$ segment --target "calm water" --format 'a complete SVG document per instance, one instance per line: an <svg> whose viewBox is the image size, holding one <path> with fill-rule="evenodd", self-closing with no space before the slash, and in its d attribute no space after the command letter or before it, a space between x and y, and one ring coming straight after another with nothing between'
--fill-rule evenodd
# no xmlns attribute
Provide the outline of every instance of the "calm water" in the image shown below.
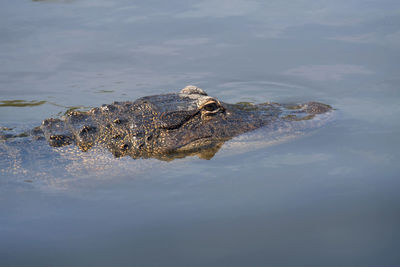
<svg viewBox="0 0 400 267"><path fill-rule="evenodd" d="M51 159L31 159L31 166L20 176L0 173L0 266L400 266L400 224L399 168L400 151L400 4L398 0L292 1L199 0L195 1L61 0L27 1L2 0L0 17L0 126L27 128L37 125L45 118L57 116L71 107L92 107L118 100L133 100L141 96L176 91L188 84L195 84L224 101L281 102L315 100L330 104L339 111L336 121L310 135L272 146L236 151L222 149L211 161L191 157L166 163L154 159L142 160L83 157L89 168L83 167L82 159L71 159L71 164L62 169L51 165ZM38 168L43 171L43 161L48 165L47 175L38 175Z"/></svg>

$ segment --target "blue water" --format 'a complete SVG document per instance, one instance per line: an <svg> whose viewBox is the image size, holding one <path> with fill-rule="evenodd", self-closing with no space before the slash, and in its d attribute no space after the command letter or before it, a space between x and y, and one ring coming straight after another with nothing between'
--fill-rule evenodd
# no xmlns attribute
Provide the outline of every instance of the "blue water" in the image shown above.
<svg viewBox="0 0 400 267"><path fill-rule="evenodd" d="M0 100L47 101L41 105L19 107L0 105L0 127L28 128L40 124L43 119L58 116L71 107L89 108L119 100L133 100L141 96L178 91L188 84L195 84L224 102L287 102L318 101L332 105L338 114L335 121L309 135L266 146L221 150L210 160L189 157L168 162L151 159L118 159L63 153L71 164L56 167L49 158L31 158L29 167L14 173L0 171L0 266L399 266L400 224L399 168L400 144L400 2L387 0L317 1L267 1L221 0L183 1L65 0L21 1L3 0L0 15Z"/></svg>

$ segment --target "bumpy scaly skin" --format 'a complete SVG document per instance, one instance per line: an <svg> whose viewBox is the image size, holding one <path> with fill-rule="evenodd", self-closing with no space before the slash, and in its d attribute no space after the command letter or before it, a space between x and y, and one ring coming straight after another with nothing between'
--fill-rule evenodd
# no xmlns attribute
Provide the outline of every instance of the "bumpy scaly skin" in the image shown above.
<svg viewBox="0 0 400 267"><path fill-rule="evenodd" d="M56 147L72 144L76 144L82 151L87 151L95 145L103 145L117 157L129 155L134 158L144 157L142 158L154 157L158 158L173 157L179 157L203 151L203 157L211 158L224 142L238 135L270 124L277 120L309 120L317 114L325 113L331 110L330 106L315 102L311 102L301 105L291 106L276 104L227 104L207 95L202 89L194 86L187 86L178 93L143 97L133 102L117 102L92 109L86 112L71 112L61 119L45 119L40 128L49 144Z"/></svg>

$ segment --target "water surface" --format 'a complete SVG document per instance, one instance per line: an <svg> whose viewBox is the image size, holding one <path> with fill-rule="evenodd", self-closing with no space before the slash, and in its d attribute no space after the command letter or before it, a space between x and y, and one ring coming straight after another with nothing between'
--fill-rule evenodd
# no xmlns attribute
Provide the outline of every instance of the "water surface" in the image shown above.
<svg viewBox="0 0 400 267"><path fill-rule="evenodd" d="M142 96L176 91L189 84L195 84L225 102L299 102L313 100L329 104L336 108L339 115L335 121L312 134L270 146L235 151L223 148L210 161L192 157L166 162L153 159L142 160L83 157L91 168L83 168L82 161L74 160L64 169L52 165L51 158L32 158L30 167L21 175L0 174L0 266L282 266L396 266L400 264L399 248L400 202L399 192L400 110L400 4L395 0L341 1L332 2L300 0L289 3L280 1L204 0L191 1L65 0L20 1L4 0L0 13L0 126L21 129L37 126L45 118L58 116L71 108L88 108L118 100L133 100ZM32 175L45 166L49 175Z"/></svg>

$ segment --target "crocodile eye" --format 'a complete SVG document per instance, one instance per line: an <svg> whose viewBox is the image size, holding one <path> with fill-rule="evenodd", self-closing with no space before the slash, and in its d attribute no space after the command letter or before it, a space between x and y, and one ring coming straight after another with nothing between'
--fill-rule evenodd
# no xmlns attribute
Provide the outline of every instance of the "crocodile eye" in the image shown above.
<svg viewBox="0 0 400 267"><path fill-rule="evenodd" d="M206 111L210 112L214 112L218 110L219 108L219 106L214 102L210 102L212 103L209 103L203 106L203 109Z"/></svg>
<svg viewBox="0 0 400 267"><path fill-rule="evenodd" d="M202 118L211 117L214 115L218 114L216 113L224 112L224 107L220 104L218 100L212 99L206 99L209 101L205 101L205 102L201 107L201 116Z"/></svg>

